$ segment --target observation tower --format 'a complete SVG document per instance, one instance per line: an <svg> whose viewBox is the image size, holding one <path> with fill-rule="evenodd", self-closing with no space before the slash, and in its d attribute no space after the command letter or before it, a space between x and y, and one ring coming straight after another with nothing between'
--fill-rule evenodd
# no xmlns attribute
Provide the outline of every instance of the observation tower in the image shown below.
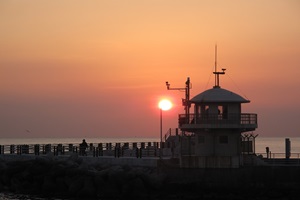
<svg viewBox="0 0 300 200"><path fill-rule="evenodd" d="M191 99L185 99L183 100L186 112L183 114L179 114L179 125L178 127L182 132L180 143L175 146L180 146L180 167L185 168L238 168L243 164L242 155L242 133L253 131L257 128L257 114L249 113L242 113L242 104L246 103L250 103L250 101L235 93L220 87L220 75L225 75L225 68L218 72L215 66L215 70L213 73L215 76L215 84L212 88L198 94ZM168 89L170 89L170 84L167 82Z"/></svg>

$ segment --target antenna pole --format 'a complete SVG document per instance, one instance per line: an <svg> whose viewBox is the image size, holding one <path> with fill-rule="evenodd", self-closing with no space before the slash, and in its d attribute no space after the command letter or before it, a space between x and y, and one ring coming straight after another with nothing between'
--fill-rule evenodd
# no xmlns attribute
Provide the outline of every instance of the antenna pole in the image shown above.
<svg viewBox="0 0 300 200"><path fill-rule="evenodd" d="M215 73L217 70L217 45L215 45Z"/></svg>
<svg viewBox="0 0 300 200"><path fill-rule="evenodd" d="M227 69L222 69L222 72L218 72L217 69L217 45L215 45L215 71L212 73L215 74L215 84L214 88L218 88L220 87L219 82L219 76L221 73L221 75L225 74L225 70Z"/></svg>
<svg viewBox="0 0 300 200"><path fill-rule="evenodd" d="M218 79L219 78L216 72L217 72L217 45L215 45L215 86L219 85L218 82L219 82Z"/></svg>
<svg viewBox="0 0 300 200"><path fill-rule="evenodd" d="M187 121L189 118L189 114L190 104L189 99L190 101L190 88L191 90L190 78L188 77L186 82L185 83L185 87L183 88L171 88L169 82L166 82L167 89L170 90L177 90L181 91L184 90L185 92L185 99L182 99L182 103L185 108L186 117Z"/></svg>

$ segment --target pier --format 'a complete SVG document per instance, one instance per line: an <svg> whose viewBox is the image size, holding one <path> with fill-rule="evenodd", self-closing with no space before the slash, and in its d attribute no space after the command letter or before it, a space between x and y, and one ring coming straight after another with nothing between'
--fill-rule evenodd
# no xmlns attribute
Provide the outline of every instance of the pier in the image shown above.
<svg viewBox="0 0 300 200"><path fill-rule="evenodd" d="M27 144L17 145L13 144L9 145L0 145L0 153L1 157L16 156L42 156L51 155L61 157L68 157L72 155L77 155L81 157L86 157L91 158L95 157L110 158L149 158L153 159L178 157L179 152L175 149L174 143L170 142L164 142L160 144L159 142L117 142L115 143L89 143L87 148L81 148L80 143L70 144Z"/></svg>
<svg viewBox="0 0 300 200"><path fill-rule="evenodd" d="M22 144L0 145L0 158L12 160L13 159L19 160L30 159L40 156L52 156L62 158L67 158L74 155L80 156L81 158L85 159L102 158L97 160L97 162L105 163L115 165L125 165L146 166L157 167L157 160L162 159L166 162L172 158L179 158L181 153L180 151L173 142L163 142L160 147L160 142L118 142L112 143L89 143L87 148L84 150L80 148L80 143L42 144ZM286 153L274 153L272 152L266 153L242 152L243 162L243 166L253 166L257 165L264 166L300 166L300 153L290 153L288 158L286 158ZM165 139L173 135L170 130L166 135Z"/></svg>

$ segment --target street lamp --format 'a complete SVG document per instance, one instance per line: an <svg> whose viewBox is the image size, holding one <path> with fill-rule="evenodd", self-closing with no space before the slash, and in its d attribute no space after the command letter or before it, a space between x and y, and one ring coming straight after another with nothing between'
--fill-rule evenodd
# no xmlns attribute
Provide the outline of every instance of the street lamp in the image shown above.
<svg viewBox="0 0 300 200"><path fill-rule="evenodd" d="M166 99L164 99L160 101L158 105L158 106L160 109L160 158L162 155L162 112L164 109L164 111L168 110L172 107L172 103L168 100Z"/></svg>

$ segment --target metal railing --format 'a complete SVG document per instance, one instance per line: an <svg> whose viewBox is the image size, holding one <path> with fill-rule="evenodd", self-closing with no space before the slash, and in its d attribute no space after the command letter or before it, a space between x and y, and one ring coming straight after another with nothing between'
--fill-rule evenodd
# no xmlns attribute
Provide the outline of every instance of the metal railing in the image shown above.
<svg viewBox="0 0 300 200"><path fill-rule="evenodd" d="M165 141L170 137L173 136L177 136L182 134L182 132L177 128L169 128L164 137Z"/></svg>
<svg viewBox="0 0 300 200"><path fill-rule="evenodd" d="M240 125L244 124L253 125L257 125L257 114L247 113L242 113L240 114L190 114L189 115L183 114L179 114L179 126L181 126L184 124L225 124L229 125L231 124Z"/></svg>
<svg viewBox="0 0 300 200"><path fill-rule="evenodd" d="M282 159L284 158L285 160L286 156L286 153L274 153L270 152L269 154L265 153L256 153L256 155L261 156L264 158L273 159ZM300 159L300 153L290 153L290 155L288 159Z"/></svg>
<svg viewBox="0 0 300 200"><path fill-rule="evenodd" d="M80 144L33 144L13 145L15 144L7 145L0 145L0 154L23 155L45 155L50 153L55 156L62 155L71 155L72 153L76 153L82 156L92 156L96 157L100 156L131 157L159 157L159 149L167 149L171 147L171 145L163 142L161 147L159 142L121 142L119 143L100 143L96 144L91 142L88 147L83 149L80 146Z"/></svg>

